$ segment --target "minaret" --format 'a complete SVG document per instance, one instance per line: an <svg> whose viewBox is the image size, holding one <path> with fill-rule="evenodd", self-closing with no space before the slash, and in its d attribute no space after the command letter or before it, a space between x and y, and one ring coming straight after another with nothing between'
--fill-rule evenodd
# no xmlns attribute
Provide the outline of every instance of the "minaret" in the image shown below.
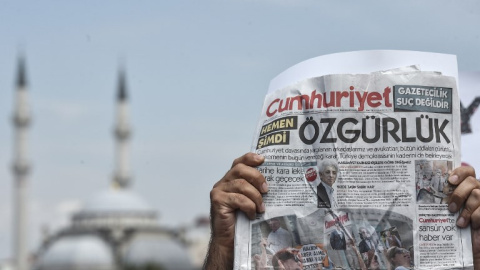
<svg viewBox="0 0 480 270"><path fill-rule="evenodd" d="M28 199L27 195L28 181L28 177L30 169L30 165L27 158L28 152L27 137L27 133L31 118L28 103L28 96L24 58L20 57L18 63L18 73L15 100L15 106L13 115L14 133L14 159L13 163L14 185L14 207L13 211L14 219L13 253L16 270L27 270L28 263L27 242L27 203Z"/></svg>
<svg viewBox="0 0 480 270"><path fill-rule="evenodd" d="M127 101L127 97L125 75L122 69L119 74L118 88L116 112L116 125L114 131L116 142L116 162L113 183L115 187L122 188L127 188L131 185L130 166L129 140L131 133L129 122L129 109Z"/></svg>

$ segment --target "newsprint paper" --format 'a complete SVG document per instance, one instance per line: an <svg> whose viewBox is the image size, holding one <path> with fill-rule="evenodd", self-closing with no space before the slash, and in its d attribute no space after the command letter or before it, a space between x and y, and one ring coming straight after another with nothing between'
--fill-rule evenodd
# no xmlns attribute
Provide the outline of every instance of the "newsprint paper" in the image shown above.
<svg viewBox="0 0 480 270"><path fill-rule="evenodd" d="M235 239L235 269L396 269L472 269L471 241L469 231L456 228L456 216L448 211L446 203L453 187L446 182L450 171L459 165L460 131L459 102L456 79L435 70L422 70L420 66L412 65L360 74L328 74L304 79L270 92L266 96L252 146L255 153L265 156L265 162L257 169L265 175L270 190L264 197L267 212L252 222L239 214Z"/></svg>

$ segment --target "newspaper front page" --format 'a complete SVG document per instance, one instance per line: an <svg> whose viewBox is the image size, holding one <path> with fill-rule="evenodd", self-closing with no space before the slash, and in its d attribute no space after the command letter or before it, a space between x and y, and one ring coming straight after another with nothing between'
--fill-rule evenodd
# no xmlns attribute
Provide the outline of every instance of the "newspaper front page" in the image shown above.
<svg viewBox="0 0 480 270"><path fill-rule="evenodd" d="M467 231L460 231L456 225L456 216L448 211L446 201L453 188L447 181L450 170L459 165L460 130L459 103L455 78L435 71L422 71L417 65L363 74L333 74L305 79L267 94L253 143L254 152L265 156L265 162L257 169L265 175L270 190L264 197L267 212L252 222L239 215L235 240L235 269L472 269L471 251L463 249L471 239Z"/></svg>

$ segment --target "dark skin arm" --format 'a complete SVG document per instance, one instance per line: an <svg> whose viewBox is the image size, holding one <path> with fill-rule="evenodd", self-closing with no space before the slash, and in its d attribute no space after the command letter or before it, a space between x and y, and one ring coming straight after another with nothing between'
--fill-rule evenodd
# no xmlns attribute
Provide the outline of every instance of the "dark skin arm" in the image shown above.
<svg viewBox="0 0 480 270"><path fill-rule="evenodd" d="M220 181L217 182L210 193L211 205L211 227L212 231L210 244L204 266L204 269L211 270L218 270L233 269L234 242L234 238L236 217L235 212L238 210L243 211L250 219L254 219L257 213L263 213L265 208L261 194L268 191L265 178L255 167L263 164L264 158L254 153L248 153L234 160L231 168Z"/></svg>

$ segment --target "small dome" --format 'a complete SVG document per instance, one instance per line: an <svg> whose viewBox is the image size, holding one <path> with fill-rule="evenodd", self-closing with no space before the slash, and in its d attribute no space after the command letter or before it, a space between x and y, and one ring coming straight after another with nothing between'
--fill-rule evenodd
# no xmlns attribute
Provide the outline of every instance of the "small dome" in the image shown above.
<svg viewBox="0 0 480 270"><path fill-rule="evenodd" d="M156 211L152 208L140 197L131 191L123 189L117 190L108 190L100 193L87 203L83 209L72 216L72 226L86 228L111 228L115 227L120 228L133 228L158 226Z"/></svg>
<svg viewBox="0 0 480 270"><path fill-rule="evenodd" d="M174 269L178 269L187 270L194 269L189 257L188 251L180 245L180 243L166 236L155 236L150 235L146 236L141 236L137 237L132 241L127 250L124 257L124 263L127 265L141 266L147 263L153 263L167 270Z"/></svg>
<svg viewBox="0 0 480 270"><path fill-rule="evenodd" d="M55 242L42 254L40 256L37 267L34 269L43 270L62 270L73 269L78 270L82 269L97 270L114 270L115 268L112 251L105 241L93 235L83 235L81 236L68 236L60 239Z"/></svg>
<svg viewBox="0 0 480 270"><path fill-rule="evenodd" d="M141 197L134 193L128 190L123 189L119 189L115 190L111 189L100 193L94 197L86 204L82 212L133 212L131 211L140 212L149 212L153 210Z"/></svg>

